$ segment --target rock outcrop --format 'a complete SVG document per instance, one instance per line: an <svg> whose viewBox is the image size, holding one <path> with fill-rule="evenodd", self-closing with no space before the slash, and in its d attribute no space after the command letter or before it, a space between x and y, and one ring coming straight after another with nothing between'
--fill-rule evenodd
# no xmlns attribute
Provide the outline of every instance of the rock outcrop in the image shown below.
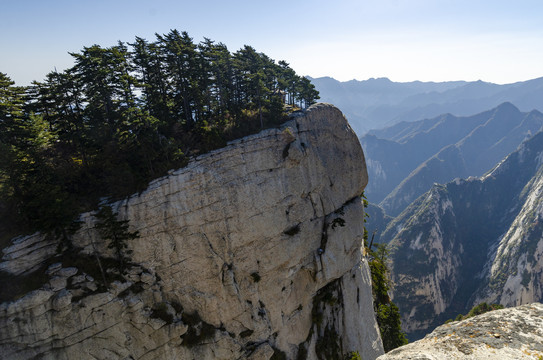
<svg viewBox="0 0 543 360"><path fill-rule="evenodd" d="M140 236L128 243L132 264L124 275L104 286L96 265L114 273L108 265L113 254L99 235L93 213L82 214L82 228L72 238L75 255L68 259L57 256L57 243L38 234L18 239L5 249L0 268L5 276L12 276L14 280L42 276L45 284L21 298L0 305L0 354L11 359L160 359L269 359L273 356L312 359L330 355L339 357L356 350L366 359L374 359L383 352L372 304L371 279L367 263L361 252L363 229L363 207L360 196L368 180L361 146L341 112L331 105L319 104L295 115L282 126L234 141L226 147L198 157L187 166L152 182L146 191L110 205Z"/></svg>
<svg viewBox="0 0 543 360"><path fill-rule="evenodd" d="M543 305L539 303L535 303L512 308L493 311L458 322L454 322L440 326L423 339L396 349L378 358L378 360L411 359L424 360L453 359L466 360L507 359L539 359L543 357Z"/></svg>

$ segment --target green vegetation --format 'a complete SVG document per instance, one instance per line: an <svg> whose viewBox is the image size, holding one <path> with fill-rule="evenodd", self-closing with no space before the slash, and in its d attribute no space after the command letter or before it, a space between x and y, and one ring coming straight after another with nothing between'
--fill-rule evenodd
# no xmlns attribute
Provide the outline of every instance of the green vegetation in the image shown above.
<svg viewBox="0 0 543 360"><path fill-rule="evenodd" d="M96 208L100 197L120 198L143 189L151 179L165 175L169 169L183 167L190 157L225 145L227 141L282 123L288 112L310 105L318 98L318 93L308 79L298 76L285 61L276 62L248 45L232 54L225 45L207 39L196 45L186 32L173 30L166 34L157 36L153 43L136 36L133 43L120 42L112 47L90 46L77 53L71 53L75 61L74 66L62 72L52 71L44 80L27 87L17 87L6 74L0 73L0 215L3 220L0 225L1 243L18 233L29 233L38 230L61 238L70 236L66 229L77 227L76 214Z"/></svg>
<svg viewBox="0 0 543 360"><path fill-rule="evenodd" d="M466 315L458 314L456 318L454 320L450 319L444 323L448 323L454 321L459 321L467 319L490 311L502 309L504 308L503 305L497 304L492 304L490 305L485 302L479 304L474 306Z"/></svg>
<svg viewBox="0 0 543 360"><path fill-rule="evenodd" d="M387 265L389 252L386 244L374 244L368 245L368 232L364 227L364 241L366 249L366 253L369 259L369 264L372 280L372 291L374 302L374 308L382 339L385 353L393 349L408 343L405 333L401 330L401 321L398 307L391 301L388 292L390 289L389 270ZM368 202L364 195L362 195L364 206L367 207ZM376 245L376 249L372 251L373 245Z"/></svg>
<svg viewBox="0 0 543 360"><path fill-rule="evenodd" d="M128 220L117 220L118 216L117 212L114 213L110 206L102 206L95 216L97 219L96 227L101 237L105 240L109 240L108 248L114 249L116 258L118 262L119 266L118 266L120 274L123 274L126 265L130 259L127 255L131 252L124 249L127 247L127 240L132 240L139 237L139 232L128 232Z"/></svg>
<svg viewBox="0 0 543 360"><path fill-rule="evenodd" d="M359 353L360 352L354 351L349 353L344 357L344 360L362 360L362 358Z"/></svg>
<svg viewBox="0 0 543 360"><path fill-rule="evenodd" d="M374 308L382 339L385 352L409 343L404 333L401 329L401 321L398 307L391 301L388 292L390 288L389 272L387 264L388 252L386 245L382 244L378 244L375 251L368 249L369 257L369 263L372 279L372 291L374 299Z"/></svg>

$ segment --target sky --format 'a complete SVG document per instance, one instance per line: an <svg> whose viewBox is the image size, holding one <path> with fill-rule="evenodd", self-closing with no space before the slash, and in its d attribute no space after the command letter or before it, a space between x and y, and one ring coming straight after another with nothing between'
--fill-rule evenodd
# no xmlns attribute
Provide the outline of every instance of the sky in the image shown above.
<svg viewBox="0 0 543 360"><path fill-rule="evenodd" d="M188 32L196 43L206 38L225 44L232 53L247 44L277 61L284 60L300 75L315 77L329 76L341 81L386 77L398 82L415 81L481 80L501 84L543 77L543 1L539 0L322 0L227 0L177 0L0 0L0 69L19 85L28 85L34 80L42 81L48 73L56 69L60 71L73 66L73 60L69 54L95 44L105 47L114 45L119 41L132 42L136 35L153 42L156 33L164 34L173 29Z"/></svg>

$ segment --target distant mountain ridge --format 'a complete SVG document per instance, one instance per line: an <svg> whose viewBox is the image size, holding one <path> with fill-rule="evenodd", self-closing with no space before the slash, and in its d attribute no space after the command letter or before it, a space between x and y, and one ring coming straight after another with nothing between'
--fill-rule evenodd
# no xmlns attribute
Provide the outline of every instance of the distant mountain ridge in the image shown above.
<svg viewBox="0 0 543 360"><path fill-rule="evenodd" d="M523 112L527 112L535 109L543 112L543 77L531 80L502 85L479 81L470 82L462 81L438 82L394 82L386 78L369 79L362 81L354 80L342 82L329 77L309 78L319 92L321 101L333 103L341 109L350 121L351 125L357 134L361 136L372 129L378 129L395 124L402 121L414 121L438 116L447 113L457 116L466 116L484 111L495 107L504 102L511 102Z"/></svg>
<svg viewBox="0 0 543 360"><path fill-rule="evenodd" d="M431 119L427 119L414 122L403 122L381 130L373 130L360 139L365 152L370 182L366 190L366 195L371 202L379 203L389 215L396 216L420 195L429 190L434 183L445 183L457 177L481 176L507 155L516 149L520 143L543 128L543 114L536 110L526 113L522 112L511 103L504 103L493 109L467 117L458 117L448 114Z"/></svg>

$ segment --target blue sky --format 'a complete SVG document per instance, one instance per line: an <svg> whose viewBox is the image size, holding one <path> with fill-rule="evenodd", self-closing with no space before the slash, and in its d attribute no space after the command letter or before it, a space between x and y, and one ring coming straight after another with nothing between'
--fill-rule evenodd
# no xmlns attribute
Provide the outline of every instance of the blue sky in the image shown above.
<svg viewBox="0 0 543 360"><path fill-rule="evenodd" d="M298 74L316 77L330 76L343 81L353 79L363 80L373 77L388 77L394 81L410 81L481 80L499 83L508 83L543 77L543 1L537 0L338 0L334 1L306 0L245 1L237 0L222 1L120 0L0 0L1 17L0 26L0 72L6 73L21 86L40 79L55 68L62 70L72 65L72 59L68 52L78 52L85 46L93 45L112 46L119 40L131 43L136 35L153 41L155 33L167 33L171 28L186 31L198 42L205 37L226 44L232 52L247 44L275 59L287 61Z"/></svg>

